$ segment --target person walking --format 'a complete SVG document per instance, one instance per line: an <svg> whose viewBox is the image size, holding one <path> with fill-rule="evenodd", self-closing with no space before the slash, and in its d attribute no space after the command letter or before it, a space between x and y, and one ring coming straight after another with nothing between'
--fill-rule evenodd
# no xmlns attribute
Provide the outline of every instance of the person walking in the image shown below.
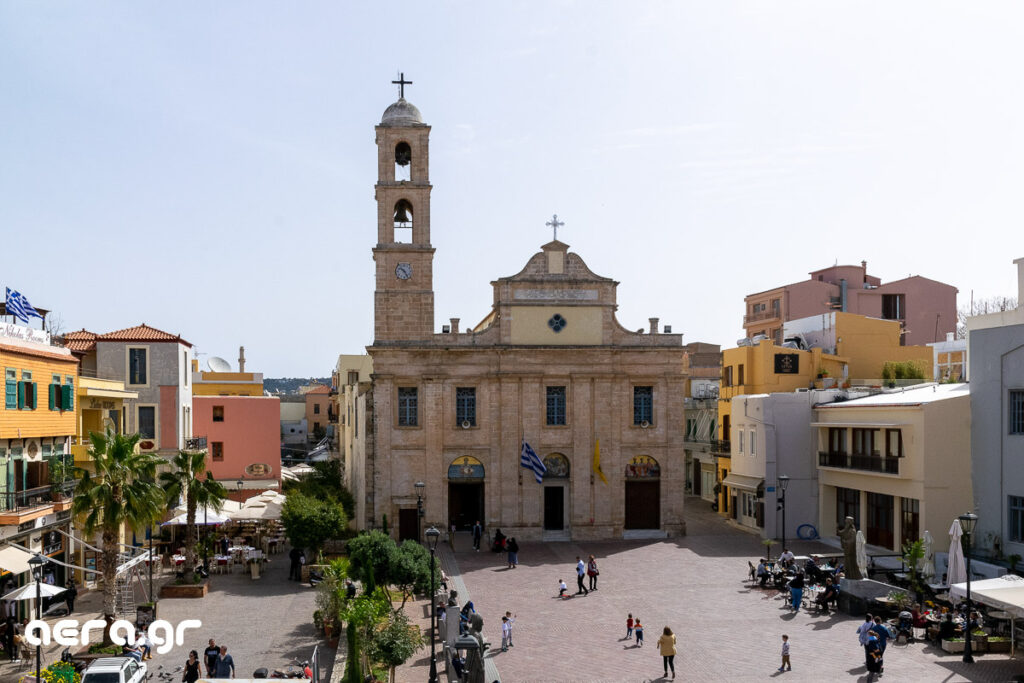
<svg viewBox="0 0 1024 683"><path fill-rule="evenodd" d="M475 551L479 552L482 535L483 532L481 524L479 520L477 520L472 529L473 545Z"/></svg>
<svg viewBox="0 0 1024 683"><path fill-rule="evenodd" d="M781 661L781 665L778 670L780 672L791 670L790 655L790 645L788 641L788 635L784 634L782 636Z"/></svg>
<svg viewBox="0 0 1024 683"><path fill-rule="evenodd" d="M584 578L586 571L585 565L581 558L576 556L577 564L576 568L578 589L576 595L582 593L586 595L590 592L584 585Z"/></svg>
<svg viewBox="0 0 1024 683"><path fill-rule="evenodd" d="M789 581L789 586L791 597L791 607L794 612L798 612L801 605L804 586L804 574L799 569L796 575Z"/></svg>
<svg viewBox="0 0 1024 683"><path fill-rule="evenodd" d="M508 539L507 548L507 559L509 568L514 569L518 563L518 555L519 547L514 536Z"/></svg>
<svg viewBox="0 0 1024 683"><path fill-rule="evenodd" d="M516 615L513 615L511 611L506 611L505 616L509 618L508 639L509 648L513 646L512 637L512 623L516 620Z"/></svg>
<svg viewBox="0 0 1024 683"><path fill-rule="evenodd" d="M68 615L71 615L74 609L74 605L78 592L75 583L73 579L69 579L66 585L65 596L66 603L68 610Z"/></svg>
<svg viewBox="0 0 1024 683"><path fill-rule="evenodd" d="M301 559L302 551L294 546L289 552L290 566L288 580L301 580Z"/></svg>
<svg viewBox="0 0 1024 683"><path fill-rule="evenodd" d="M626 638L627 640L631 639L633 634L634 622L633 616L630 612L627 616L626 624L627 632Z"/></svg>
<svg viewBox="0 0 1024 683"><path fill-rule="evenodd" d="M660 636L657 644L663 661L664 674L666 678L670 669L674 680L675 676L674 663L674 658L676 654L676 637L668 626L665 625L662 636Z"/></svg>
<svg viewBox="0 0 1024 683"><path fill-rule="evenodd" d="M638 617L634 621L634 634L636 639L636 643L638 647L643 647L643 627Z"/></svg>
<svg viewBox="0 0 1024 683"><path fill-rule="evenodd" d="M870 639L870 632L874 626L873 616L870 612L865 615L865 621L858 627L857 632L859 643L865 651L865 662L869 669L873 662L873 659L866 649ZM877 639L876 641L876 650L877 648Z"/></svg>
<svg viewBox="0 0 1024 683"><path fill-rule="evenodd" d="M215 678L235 678L235 666L232 657L227 652L227 646L221 646L219 655L216 663Z"/></svg>
<svg viewBox="0 0 1024 683"><path fill-rule="evenodd" d="M597 589L597 579L599 572L597 564L594 555L590 555L588 559L587 568L587 575L589 578L589 590L596 591Z"/></svg>
<svg viewBox="0 0 1024 683"><path fill-rule="evenodd" d="M182 683L196 683L200 676L200 664L197 651L195 650L190 651L188 659L184 665Z"/></svg>
<svg viewBox="0 0 1024 683"><path fill-rule="evenodd" d="M515 618L506 613L502 618L502 638L501 651L506 652L511 645L512 647L511 638L511 631Z"/></svg>
<svg viewBox="0 0 1024 683"><path fill-rule="evenodd" d="M203 654L207 671L207 677L213 677L216 670L217 658L219 657L220 651L213 638L208 640L208 645Z"/></svg>
<svg viewBox="0 0 1024 683"><path fill-rule="evenodd" d="M883 624L880 616L876 616L874 619L874 626L872 629L876 635L878 642L880 653L883 657L887 646L887 642L890 637L890 633L888 629L887 625Z"/></svg>

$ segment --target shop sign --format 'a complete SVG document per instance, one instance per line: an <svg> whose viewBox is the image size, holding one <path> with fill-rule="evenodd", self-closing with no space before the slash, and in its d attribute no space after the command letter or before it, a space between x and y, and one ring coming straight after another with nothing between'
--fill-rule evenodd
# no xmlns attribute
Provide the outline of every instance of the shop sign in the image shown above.
<svg viewBox="0 0 1024 683"><path fill-rule="evenodd" d="M247 477L264 477L272 475L272 468L269 464L256 463L246 466L244 470Z"/></svg>

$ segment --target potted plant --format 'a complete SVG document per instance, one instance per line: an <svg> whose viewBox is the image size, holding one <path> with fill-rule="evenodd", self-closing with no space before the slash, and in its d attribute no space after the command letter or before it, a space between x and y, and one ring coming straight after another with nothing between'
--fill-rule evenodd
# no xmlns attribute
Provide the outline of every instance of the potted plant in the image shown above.
<svg viewBox="0 0 1024 683"><path fill-rule="evenodd" d="M770 560L771 558L771 548L774 544L774 540L769 538L764 538L766 539L762 539L762 543L766 548L766 553L765 557Z"/></svg>
<svg viewBox="0 0 1024 683"><path fill-rule="evenodd" d="M325 623L324 623L322 611L318 609L314 611L313 616L313 622L314 626L318 633L325 633Z"/></svg>

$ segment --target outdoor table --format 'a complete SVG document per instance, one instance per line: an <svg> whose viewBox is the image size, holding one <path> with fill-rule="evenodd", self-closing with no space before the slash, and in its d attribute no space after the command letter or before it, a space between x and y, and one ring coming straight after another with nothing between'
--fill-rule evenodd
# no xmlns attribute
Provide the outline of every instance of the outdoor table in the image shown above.
<svg viewBox="0 0 1024 683"><path fill-rule="evenodd" d="M229 555L224 555L218 554L214 556L215 564L219 571L226 571L230 572L232 569L231 562L233 558Z"/></svg>
<svg viewBox="0 0 1024 683"><path fill-rule="evenodd" d="M172 558L173 561L176 566L184 564L186 560L186 556L182 555L175 554Z"/></svg>

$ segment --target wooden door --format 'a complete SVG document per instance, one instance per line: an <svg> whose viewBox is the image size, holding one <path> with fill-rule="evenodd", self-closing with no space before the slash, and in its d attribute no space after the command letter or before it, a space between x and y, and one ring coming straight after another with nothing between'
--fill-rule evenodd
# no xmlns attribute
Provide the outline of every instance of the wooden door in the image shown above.
<svg viewBox="0 0 1024 683"><path fill-rule="evenodd" d="M660 529L660 481L625 481L625 529Z"/></svg>
<svg viewBox="0 0 1024 683"><path fill-rule="evenodd" d="M564 530L564 487L560 486L548 486L544 488L544 530Z"/></svg>
<svg viewBox="0 0 1024 683"><path fill-rule="evenodd" d="M409 539L419 541L419 521L418 510L415 508L404 508L399 510L399 542Z"/></svg>

